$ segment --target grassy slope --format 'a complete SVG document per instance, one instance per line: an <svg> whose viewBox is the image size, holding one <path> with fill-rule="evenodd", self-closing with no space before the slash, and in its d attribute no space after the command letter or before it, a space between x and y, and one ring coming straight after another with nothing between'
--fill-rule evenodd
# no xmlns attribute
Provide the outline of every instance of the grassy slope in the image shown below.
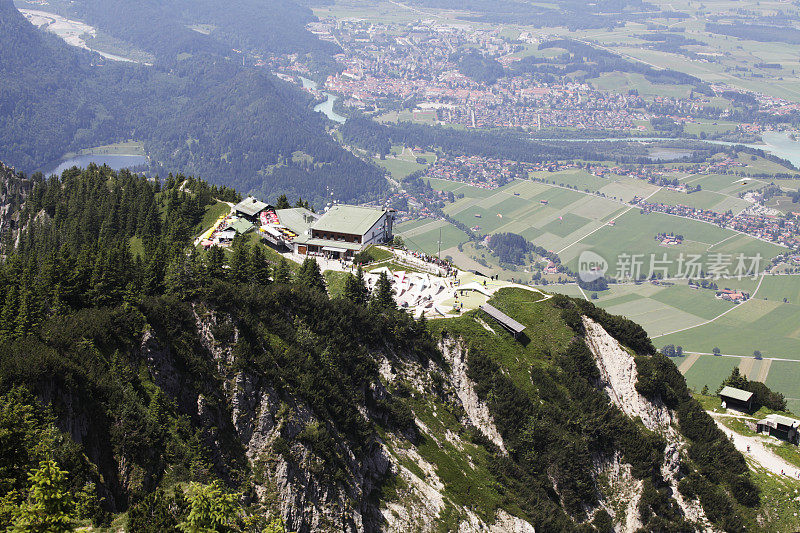
<svg viewBox="0 0 800 533"><path fill-rule="evenodd" d="M469 339L470 343L509 371L509 377L522 389L531 390L532 384L529 378L531 367L544 367L549 366L547 359L550 354L563 350L574 334L564 323L559 311L546 302L539 302L540 296L536 293L521 289L501 289L489 302L527 327L525 333L528 340L522 344L516 341L501 327L481 311L474 311L454 319L431 321L430 326L436 336L445 330L451 335L460 335ZM488 332L484 324L494 331Z"/></svg>
<svg viewBox="0 0 800 533"><path fill-rule="evenodd" d="M517 342L499 326L480 311L468 313L459 318L429 322L429 327L435 335L447 334L468 339L470 345L483 352L500 365L517 386L529 391L535 390L535 386L530 378L532 372L549 372L554 368L549 356L562 350L574 333L563 323L559 312L548 303L539 301L535 293L518 289L504 289L496 294L491 303L528 327L526 333L530 341ZM755 529L767 519L774 531L795 531L799 522L791 508L787 511L784 506L791 502L796 512L795 489L800 490L800 482L787 478L777 478L754 467L754 480L762 490L763 502L759 509L751 510L737 506L747 522ZM444 477L447 490L459 491L467 481L458 477L451 479L446 467L436 471ZM775 446L775 452L796 464L800 465L800 454L793 446ZM491 490L475 497L474 506L485 509L491 507L494 495ZM480 458L468 472L468 480L482 474L482 464ZM713 397L699 397L705 408L712 408ZM448 453L443 448L440 453ZM487 325L493 332L487 331Z"/></svg>

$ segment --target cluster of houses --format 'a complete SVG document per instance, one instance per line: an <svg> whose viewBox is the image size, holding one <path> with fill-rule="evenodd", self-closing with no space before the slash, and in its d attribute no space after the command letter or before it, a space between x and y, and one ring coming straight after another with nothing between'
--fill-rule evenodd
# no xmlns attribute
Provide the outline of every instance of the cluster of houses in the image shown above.
<svg viewBox="0 0 800 533"><path fill-rule="evenodd" d="M638 207L644 212L658 212L685 217L713 224L720 227L729 228L744 233L759 239L795 248L800 244L800 221L795 218L787 218L763 213L734 215L730 211L724 213L683 205L675 205L649 202L636 195L630 203Z"/></svg>
<svg viewBox="0 0 800 533"><path fill-rule="evenodd" d="M734 290L726 288L716 292L716 298L724 300L738 304L743 302L749 299L749 293L742 291L738 290Z"/></svg>
<svg viewBox="0 0 800 533"><path fill-rule="evenodd" d="M711 87L716 93L721 94L725 92L736 92L742 94L747 94L753 96L758 103L759 111L770 114L780 116L796 113L800 110L800 103L788 100L759 92L745 90L738 87L730 86L726 84L720 83L718 84L712 84ZM762 128L756 131L763 131L763 126ZM754 125L746 125L751 127Z"/></svg>
<svg viewBox="0 0 800 533"><path fill-rule="evenodd" d="M379 109L388 100L413 100L421 102L420 112L441 122L460 124L470 127L567 127L620 130L644 130L650 117L667 117L680 124L695 122L701 117L708 117L713 105L712 96L693 93L691 97L656 96L646 99L634 91L598 90L587 84L565 78L543 82L539 76L520 70L486 83L472 79L459 70L463 50L481 50L486 57L508 67L519 61L523 42L536 43L556 36L533 35L525 32L513 40L501 34L499 30L449 24L438 20L431 20L394 24L352 19L337 20L330 18L308 24L308 29L320 38L335 43L344 50L335 59L344 67L341 73L329 78L324 87L344 96L345 105L366 109ZM775 115L795 114L800 108L800 104L758 93L748 92L755 97L760 111ZM273 67L285 71L296 71L300 58L294 57L292 61L272 61ZM740 131L757 133L763 130L763 124L742 124ZM740 90L719 84L712 87L717 94ZM719 114L720 119L728 116L731 111L726 109Z"/></svg>
<svg viewBox="0 0 800 533"><path fill-rule="evenodd" d="M201 241L202 246L224 245L232 241L237 233L244 234L257 228L261 238L280 250L288 251L300 255L312 255L335 259L349 259L370 245L387 242L393 238L394 210L337 204L330 207L321 215L303 207L279 209L253 198L249 197L233 207L229 216L222 218L217 228L213 228L210 237Z"/></svg>
<svg viewBox="0 0 800 533"><path fill-rule="evenodd" d="M532 165L509 160L502 160L481 156L456 156L445 155L438 157L436 163L426 170L425 177L468 183L474 186L491 189L495 188L515 178L527 179L527 173Z"/></svg>
<svg viewBox="0 0 800 533"><path fill-rule="evenodd" d="M655 239L659 241L661 246L673 246L682 244L684 239L683 235L678 235L663 233L656 235Z"/></svg>

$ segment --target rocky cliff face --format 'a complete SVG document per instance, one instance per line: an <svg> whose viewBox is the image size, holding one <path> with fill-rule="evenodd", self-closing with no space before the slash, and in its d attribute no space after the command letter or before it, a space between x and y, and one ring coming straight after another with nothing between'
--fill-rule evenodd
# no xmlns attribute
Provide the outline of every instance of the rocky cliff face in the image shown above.
<svg viewBox="0 0 800 533"><path fill-rule="evenodd" d="M602 326L588 317L583 317L586 342L594 357L601 376L600 385L614 404L628 416L640 419L646 428L663 436L667 443L661 473L672 489L672 496L677 502L687 519L703 525L708 531L714 531L698 502L685 500L677 489L682 454L686 451L687 442L675 429L676 415L662 403L650 401L635 389L638 376L634 355L608 334ZM610 478L621 482L627 493L625 497L632 502L641 497L641 484L624 473L630 468L620 462L618 457L609 463L600 465L598 471L610 474ZM641 526L636 515L636 505L618 509L606 509L624 525L623 531L635 531ZM621 511L625 517L617 516Z"/></svg>
<svg viewBox="0 0 800 533"><path fill-rule="evenodd" d="M133 360L141 362L153 384L192 422L215 469L214 475L246 489L247 498L262 505L265 513L280 513L289 531L387 531L391 532L447 530L534 533L532 524L510 512L516 508L492 502L490 506L473 505L466 487L484 484L496 474L485 469L488 461L514 461L513 436L493 401L472 379L481 379L474 353L483 353L468 334L438 336L437 354L425 361L386 345L369 349L369 360L375 362L375 380L363 387L356 413L379 429L365 443L355 443L337 432L336 426L319 414L294 388L285 387L243 362L236 344L248 334L232 314L206 304L186 305L183 329L192 339L192 354L209 367L201 374L192 374L166 331L145 324L133 346ZM667 445L659 472L684 516L707 531L714 531L697 501L686 501L677 489L687 443L676 428L676 414L659 401L650 401L636 390L638 376L634 354L612 337L600 324L583 316L583 338L593 357L600 378L588 386L601 390L623 414L662 436ZM634 476L632 464L626 463L621 448L591 456L589 482L597 498L586 498L582 514L573 520L587 526L607 512L619 532L632 532L644 527L639 511L648 480ZM155 488L158 477L104 449L93 428L92 416L64 391L44 385L39 392L44 402L57 407L65 430L81 444L107 480L106 499L117 508L125 508L127 494ZM402 430L392 428L376 405L393 397L409 409L410 424ZM561 482L551 476L553 500L564 499ZM334 453L321 455L318 443L324 438ZM538 359L539 368L549 369L546 359ZM522 345L508 345L524 356ZM490 330L489 341L500 333ZM501 376L509 371L498 366Z"/></svg>
<svg viewBox="0 0 800 533"><path fill-rule="evenodd" d="M502 437L497 428L487 406L478 397L474 385L467 375L466 348L462 340L442 340L438 346L451 368L451 383L457 395L465 410L470 422L479 430L504 453L506 453Z"/></svg>
<svg viewBox="0 0 800 533"><path fill-rule="evenodd" d="M324 465L300 436L324 423L299 399L279 394L272 385L237 365L230 340L221 343L212 332L226 317L210 311L195 308L194 315L201 344L219 371L225 408L209 409L210 401L183 379L170 352L151 329L145 330L139 348L155 383L206 425L220 428L231 427L255 476L255 491L259 498L280 514L290 531L434 531L445 513L456 514L459 532L534 533L534 527L502 509L488 522L466 507L457 504L449 497L435 465L425 460L415 448L412 435L406 438L388 433L368 444L366 454L359 455L342 442L338 443L342 457L346 458L345 479L334 482L322 475ZM486 407L478 398L466 373L465 348L462 343L451 341L440 345L447 364L443 367L431 362L426 366L415 360L406 360L395 354L376 354L385 387L394 387L401 382L408 384L414 394L428 394L432 387L431 374L443 375L447 397L463 415L463 424L476 428L503 450L502 439ZM438 434L417 417L417 432L442 446L446 443L462 450L465 444L455 432ZM390 498L380 498L384 485L390 482L396 489ZM388 394L386 388L380 387L372 395L378 397ZM364 417L371 416L366 406L358 406ZM231 339L236 340L238 332L234 329Z"/></svg>
<svg viewBox="0 0 800 533"><path fill-rule="evenodd" d="M16 175L13 168L8 167L0 162L0 234L10 242L16 230L19 219L19 211L20 207L32 188L33 184L31 180L22 178Z"/></svg>
<svg viewBox="0 0 800 533"><path fill-rule="evenodd" d="M219 370L226 408L209 409L203 395L191 391L176 369L170 354L149 329L141 338L141 351L155 382L182 405L190 406L193 416L214 427L231 427L251 468L257 472L255 491L261 501L271 502L292 531L432 531L445 514L455 512L459 531L534 532L532 525L500 509L490 523L468 508L453 501L437 471L439 466L428 461L418 451L413 440L418 437L432 440L441 450L449 445L467 455L465 443L455 431L436 432L416 414L417 436L404 437L386 432L368 445L366 454L359 455L340 441L340 454L346 458L345 482L333 482L322 474L324 465L300 436L323 423L301 400L279 394L272 385L237 365L230 343L239 335L235 329L227 343L215 339L213 331L226 316L196 309L194 314L200 342ZM636 391L637 372L633 355L598 324L584 316L585 338L601 374L600 385L614 404L629 417L640 419L645 427L664 436L668 444L662 474L673 489L673 495L688 519L711 528L697 502L684 501L676 487L681 454L686 444L674 427L675 414L658 402L649 401ZM371 395L380 398L403 382L415 395L431 394L434 374L443 376L443 397L462 413L460 423L478 431L504 454L506 446L486 404L478 396L467 374L467 344L461 339L448 338L438 344L444 361L424 364L393 354L373 354L380 363L381 385ZM600 507L612 515L619 531L635 531L642 526L637 509L643 483L632 476L630 467L617 456L595 460L595 474L600 492ZM386 498L383 491L389 479L394 487L392 497ZM371 416L366 404L358 408L365 418Z"/></svg>

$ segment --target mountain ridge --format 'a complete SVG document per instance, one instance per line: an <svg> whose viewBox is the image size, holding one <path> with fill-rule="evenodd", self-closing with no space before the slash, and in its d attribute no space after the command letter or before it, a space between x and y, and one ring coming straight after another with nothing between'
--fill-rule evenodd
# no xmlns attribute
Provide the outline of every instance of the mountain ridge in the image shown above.
<svg viewBox="0 0 800 533"><path fill-rule="evenodd" d="M524 289L502 288L490 302L528 327L518 340L476 311L453 318L419 321L375 297L368 305L326 293L318 266L308 261L291 275L289 265L259 242L238 239L230 251L199 252L190 245L207 210L221 199L236 200L235 193L182 175L162 183L102 167L66 171L60 179L33 178L33 187L16 212L19 222L0 272L0 412L40 412L45 429L0 417L3 429L19 439L55 431L60 437L35 453L11 444L0 467L19 473L3 482L14 489L3 524L14 523L29 484L24 475L42 455L57 458L83 511L74 518L107 525L111 513L124 513L128 531L175 531L190 518L197 491L236 491L235 505L224 520L235 531L275 519L292 531L514 530L519 532L576 530L743 531L752 524L760 499L742 457L692 397L672 361L657 353L641 327L583 301Z"/></svg>

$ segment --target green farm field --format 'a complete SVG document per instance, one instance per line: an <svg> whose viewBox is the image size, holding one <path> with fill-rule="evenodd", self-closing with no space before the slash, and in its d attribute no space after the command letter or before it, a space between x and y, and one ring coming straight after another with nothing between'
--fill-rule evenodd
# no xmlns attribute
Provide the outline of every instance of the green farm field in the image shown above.
<svg viewBox="0 0 800 533"><path fill-rule="evenodd" d="M785 361L771 361L770 370L766 382L767 386L774 390L783 394L787 399L787 403L791 411L800 415L800 363Z"/></svg>
<svg viewBox="0 0 800 533"><path fill-rule="evenodd" d="M638 210L631 210L616 219L615 225L603 227L594 233L582 239L567 249L560 252L562 258L572 269L577 270L577 258L582 251L591 250L603 256L614 271L618 258L623 254L644 254L643 273L649 273L651 253L659 262L666 256L668 262L667 269L670 275L676 275L678 268L678 259L681 254L702 254L704 262L708 260L707 253L743 253L747 258L759 254L763 257L773 257L784 251L781 247L702 222L658 213L641 214ZM680 245L665 247L654 239L655 235L662 232L684 235L684 242Z"/></svg>
<svg viewBox="0 0 800 533"><path fill-rule="evenodd" d="M378 158L373 158L373 160L376 164L389 171L392 176L395 180L401 180L407 176L419 170L426 168L426 165L420 164L415 161L411 161L394 158L389 158L382 160Z"/></svg>
<svg viewBox="0 0 800 533"><path fill-rule="evenodd" d="M736 197L740 192L761 188L767 184L766 182L751 178L744 178L732 175L709 174L707 175L690 175L681 180L688 184L701 186L703 192L707 192L711 191L725 195Z"/></svg>
<svg viewBox="0 0 800 533"><path fill-rule="evenodd" d="M667 344L682 345L686 350L710 353L715 346L720 348L722 352L728 354L749 356L756 350L761 351L764 357L773 357L800 360L800 306L773 301L763 300L756 296L713 322L686 330L655 337L654 342L660 346Z"/></svg>
<svg viewBox="0 0 800 533"><path fill-rule="evenodd" d="M624 254L636 254L642 262L641 274L649 274L651 256L660 262L665 257L669 263L666 272L671 276L677 274L679 255L701 254L706 262L710 253L741 254L750 257L760 254L764 258L772 258L786 249L735 232L702 222L660 213L645 214L619 201L540 182L517 180L497 189L489 190L455 182L440 180L429 180L432 187L465 195L444 208L445 212L468 227L478 227L477 234L490 234L508 232L517 233L546 249L556 251L571 270L577 270L577 258L586 249L602 255L609 263L612 275L616 274L617 258ZM663 232L684 235L684 242L680 245L664 247L654 237ZM653 186L639 180L629 182L617 181L612 184L631 194L642 194L641 185ZM446 243L454 246L462 236L452 233ZM408 235L417 240L414 235L420 231L416 228Z"/></svg>
<svg viewBox="0 0 800 533"><path fill-rule="evenodd" d="M426 218L419 219L408 221L402 223L394 226L394 231L399 234L401 234L430 223L434 221L432 220L434 219Z"/></svg>
<svg viewBox="0 0 800 533"><path fill-rule="evenodd" d="M720 212L725 212L731 209L735 214L745 209L750 203L738 198L714 191L704 190L699 191L689 194L672 190L662 189L648 200L655 203L662 203L670 205L683 205L692 207Z"/></svg>
<svg viewBox="0 0 800 533"><path fill-rule="evenodd" d="M413 249L420 250L428 254L436 254L439 249L439 240L441 234L441 250L454 247L469 240L466 234L448 222L443 220L428 220L427 222L412 228L404 230L402 226L398 227L397 232L404 240L407 246Z"/></svg>
<svg viewBox="0 0 800 533"><path fill-rule="evenodd" d="M704 386L708 386L709 390L713 393L734 368L740 365L740 359L732 357L721 357L713 356L700 356L685 374L687 385L698 392L700 392ZM679 368L687 357L674 358L675 363Z"/></svg>
<svg viewBox="0 0 800 533"><path fill-rule="evenodd" d="M592 302L614 314L626 316L643 326L649 335L653 336L703 323L730 309L734 304L715 298L715 291L689 288L687 284L680 282L670 285L655 284L650 281L641 283L611 284L608 290L597 293L598 298ZM582 297L583 295L576 285L551 285L546 288L552 292ZM661 347L664 343L654 341L657 347Z"/></svg>

